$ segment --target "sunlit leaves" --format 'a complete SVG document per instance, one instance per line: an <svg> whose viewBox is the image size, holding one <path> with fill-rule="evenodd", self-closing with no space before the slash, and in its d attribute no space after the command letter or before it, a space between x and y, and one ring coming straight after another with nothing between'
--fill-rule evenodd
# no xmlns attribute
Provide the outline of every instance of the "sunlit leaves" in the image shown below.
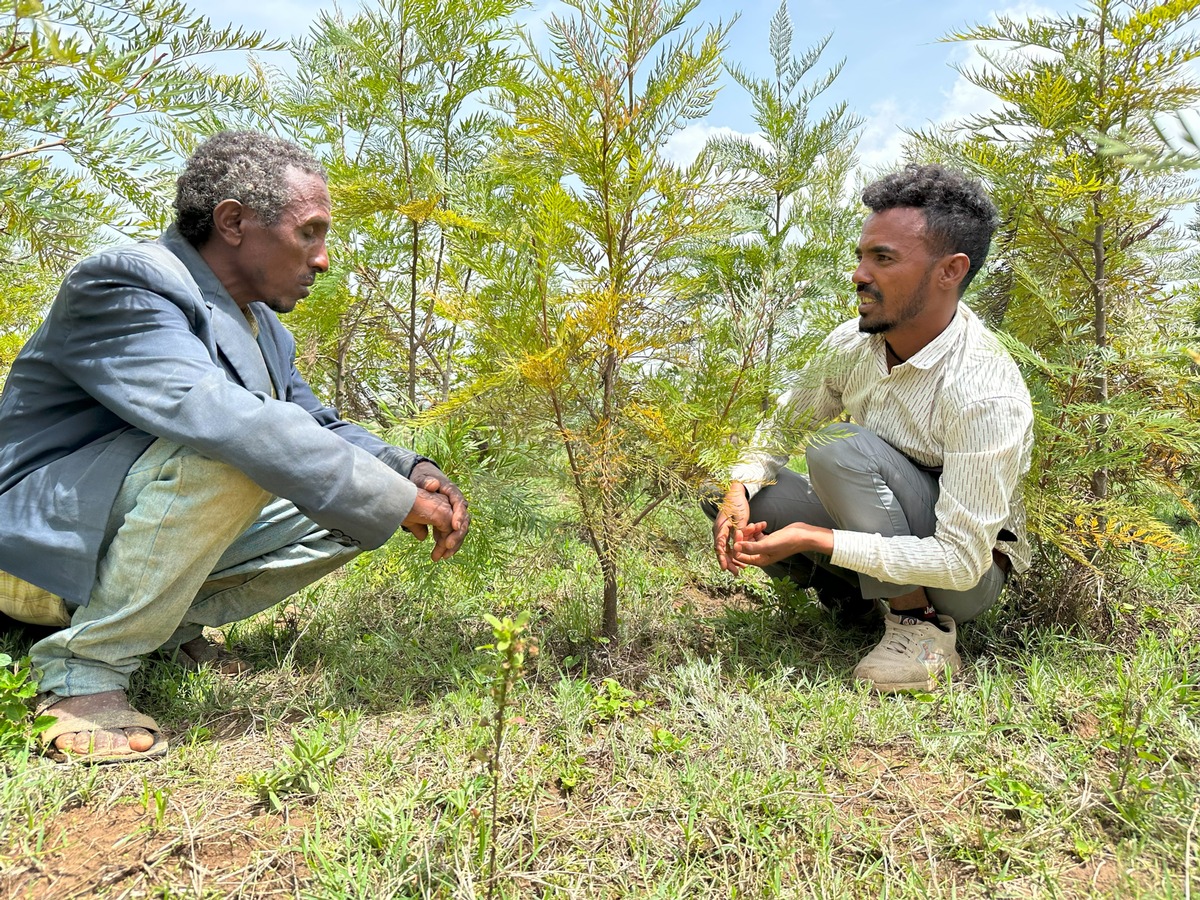
<svg viewBox="0 0 1200 900"><path fill-rule="evenodd" d="M798 56L793 55L791 21L782 3L771 21L769 46L774 66L773 77L758 77L736 66L730 74L751 99L759 134L718 136L707 142L702 159L715 180L727 184L731 195L726 236L697 249L699 275L710 298L701 345L690 362L695 386L718 414L711 423L693 423L694 438L725 450L726 461L714 471L721 474L739 450L731 437L752 429L778 385L779 374L801 366L814 341L848 313L848 308L835 311L837 290L850 290L843 273L849 269L859 209L844 194L853 167L856 132L860 122L839 103L819 118L812 113L813 102L831 86L840 69L840 62L821 75L811 74L828 42L828 36Z"/></svg>
<svg viewBox="0 0 1200 900"><path fill-rule="evenodd" d="M518 0L381 0L349 19L335 13L322 14L310 39L296 48L300 71L281 85L277 103L297 137L328 157L335 210L335 253L348 261L346 288L355 298L332 328L302 308L296 325L322 347L310 375L357 415L378 417L386 405L416 409L433 402L445 402L457 381L463 334L450 319L471 313L472 268L453 249L460 235L489 235L491 224L463 213L464 199L482 161L493 145L499 117L487 104L492 91L508 90L518 73L512 46L511 17L523 4Z"/></svg>
<svg viewBox="0 0 1200 900"><path fill-rule="evenodd" d="M255 99L254 78L214 74L207 68L206 53L278 48L260 33L234 28L218 28L178 0L116 0L105 4L81 0L21 0L0 14L0 264L5 269L7 302L0 310L0 373L6 370L12 345L20 342L54 295L54 281L80 256L117 232L140 235L160 229L167 221L172 173L199 133L211 132Z"/></svg>
<svg viewBox="0 0 1200 900"><path fill-rule="evenodd" d="M683 349L702 329L696 285L683 278L691 245L719 227L721 198L702 167L680 168L661 152L672 133L708 112L716 88L724 27L696 28L687 23L697 3L650 0L575 0L568 13L549 20L549 49L527 46L533 62L530 84L513 90L508 107L513 123L478 184L469 218L492 223L490 236L475 232L457 246L480 276L476 300L457 300L471 327L476 369L492 390L470 390L496 417L517 427L569 489L604 576L604 632L615 637L618 550L637 538L640 518L695 471L696 449L676 426L676 409L653 387L672 371Z"/></svg>

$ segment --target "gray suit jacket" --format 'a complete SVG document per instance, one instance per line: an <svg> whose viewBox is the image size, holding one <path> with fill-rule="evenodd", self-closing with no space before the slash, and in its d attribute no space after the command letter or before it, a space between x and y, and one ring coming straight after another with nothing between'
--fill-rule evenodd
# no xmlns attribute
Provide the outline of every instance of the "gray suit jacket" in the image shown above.
<svg viewBox="0 0 1200 900"><path fill-rule="evenodd" d="M295 341L273 313L259 302L250 305L260 327L257 345L244 315L194 248L172 228L158 240L106 251L81 261L67 277L46 319L15 360L0 398L0 568L77 604L86 604L93 585L111 506L132 463L160 436L241 469L267 491L293 501L300 510L345 543L371 550L387 541L408 514L417 493L407 476L422 457L388 444L320 403L295 368Z"/></svg>

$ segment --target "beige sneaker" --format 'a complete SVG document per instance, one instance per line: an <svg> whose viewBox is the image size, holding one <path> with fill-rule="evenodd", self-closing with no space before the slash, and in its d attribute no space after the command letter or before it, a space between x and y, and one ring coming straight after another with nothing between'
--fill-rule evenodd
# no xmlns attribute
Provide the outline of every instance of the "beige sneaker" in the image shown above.
<svg viewBox="0 0 1200 900"><path fill-rule="evenodd" d="M923 622L903 624L898 616L888 611L885 615L885 633L878 645L859 662L854 671L855 678L870 683L875 690L885 692L932 690L939 680L957 673L961 668L961 659L956 649L956 624L950 616L939 616L939 622L949 630L943 631L931 623Z"/></svg>

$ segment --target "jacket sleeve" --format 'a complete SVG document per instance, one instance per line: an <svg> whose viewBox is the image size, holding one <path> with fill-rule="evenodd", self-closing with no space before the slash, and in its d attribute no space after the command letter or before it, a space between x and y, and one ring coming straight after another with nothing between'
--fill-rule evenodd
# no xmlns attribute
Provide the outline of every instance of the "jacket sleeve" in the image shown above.
<svg viewBox="0 0 1200 900"><path fill-rule="evenodd" d="M406 459L394 468L364 448L366 431L341 421L318 403L305 384L292 403L245 390L214 361L215 352L198 335L199 318L210 313L195 287L159 264L150 252L100 255L83 262L68 276L58 298L63 325L57 359L64 373L122 420L154 436L177 442L243 471L265 490L292 501L305 515L354 544L369 550L387 541L408 514L417 490L399 471Z"/></svg>
<svg viewBox="0 0 1200 900"><path fill-rule="evenodd" d="M407 478L416 464L422 461L433 461L410 450L390 444L361 426L341 419L336 410L321 403L294 365L294 343L289 333L280 324L277 331L289 343L284 347L290 368L286 399L304 408L318 424L350 443L364 450L382 461L399 474Z"/></svg>

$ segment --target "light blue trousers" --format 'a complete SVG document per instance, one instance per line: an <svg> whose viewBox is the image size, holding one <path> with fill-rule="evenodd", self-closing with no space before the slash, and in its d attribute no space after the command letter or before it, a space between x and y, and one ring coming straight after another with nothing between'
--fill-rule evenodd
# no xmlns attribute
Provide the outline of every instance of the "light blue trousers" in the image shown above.
<svg viewBox="0 0 1200 900"><path fill-rule="evenodd" d="M769 532L798 521L821 527L893 536L898 535L933 536L936 527L935 508L939 494L939 474L922 469L873 432L858 425L837 422L814 435L805 451L808 477L785 469L780 471L775 484L764 487L750 500L750 522L765 521ZM850 584L856 584L864 598L892 598L914 591L917 585L899 585L831 565L827 557L815 554L794 556L764 569L774 577L788 577L803 586L819 586L812 578L814 564ZM939 613L953 617L958 622L970 621L992 606L1005 586L1007 576L995 561L976 586L960 591L926 587L926 595Z"/></svg>
<svg viewBox="0 0 1200 900"><path fill-rule="evenodd" d="M31 661L41 671L40 688L65 697L124 689L143 656L161 648L170 649L201 634L205 625L214 627L245 618L270 607L348 561L360 551L326 538L327 533L289 503L265 492L240 471L180 445L159 438L131 467L109 517L105 548L88 605L73 610L70 625L33 645Z"/></svg>

